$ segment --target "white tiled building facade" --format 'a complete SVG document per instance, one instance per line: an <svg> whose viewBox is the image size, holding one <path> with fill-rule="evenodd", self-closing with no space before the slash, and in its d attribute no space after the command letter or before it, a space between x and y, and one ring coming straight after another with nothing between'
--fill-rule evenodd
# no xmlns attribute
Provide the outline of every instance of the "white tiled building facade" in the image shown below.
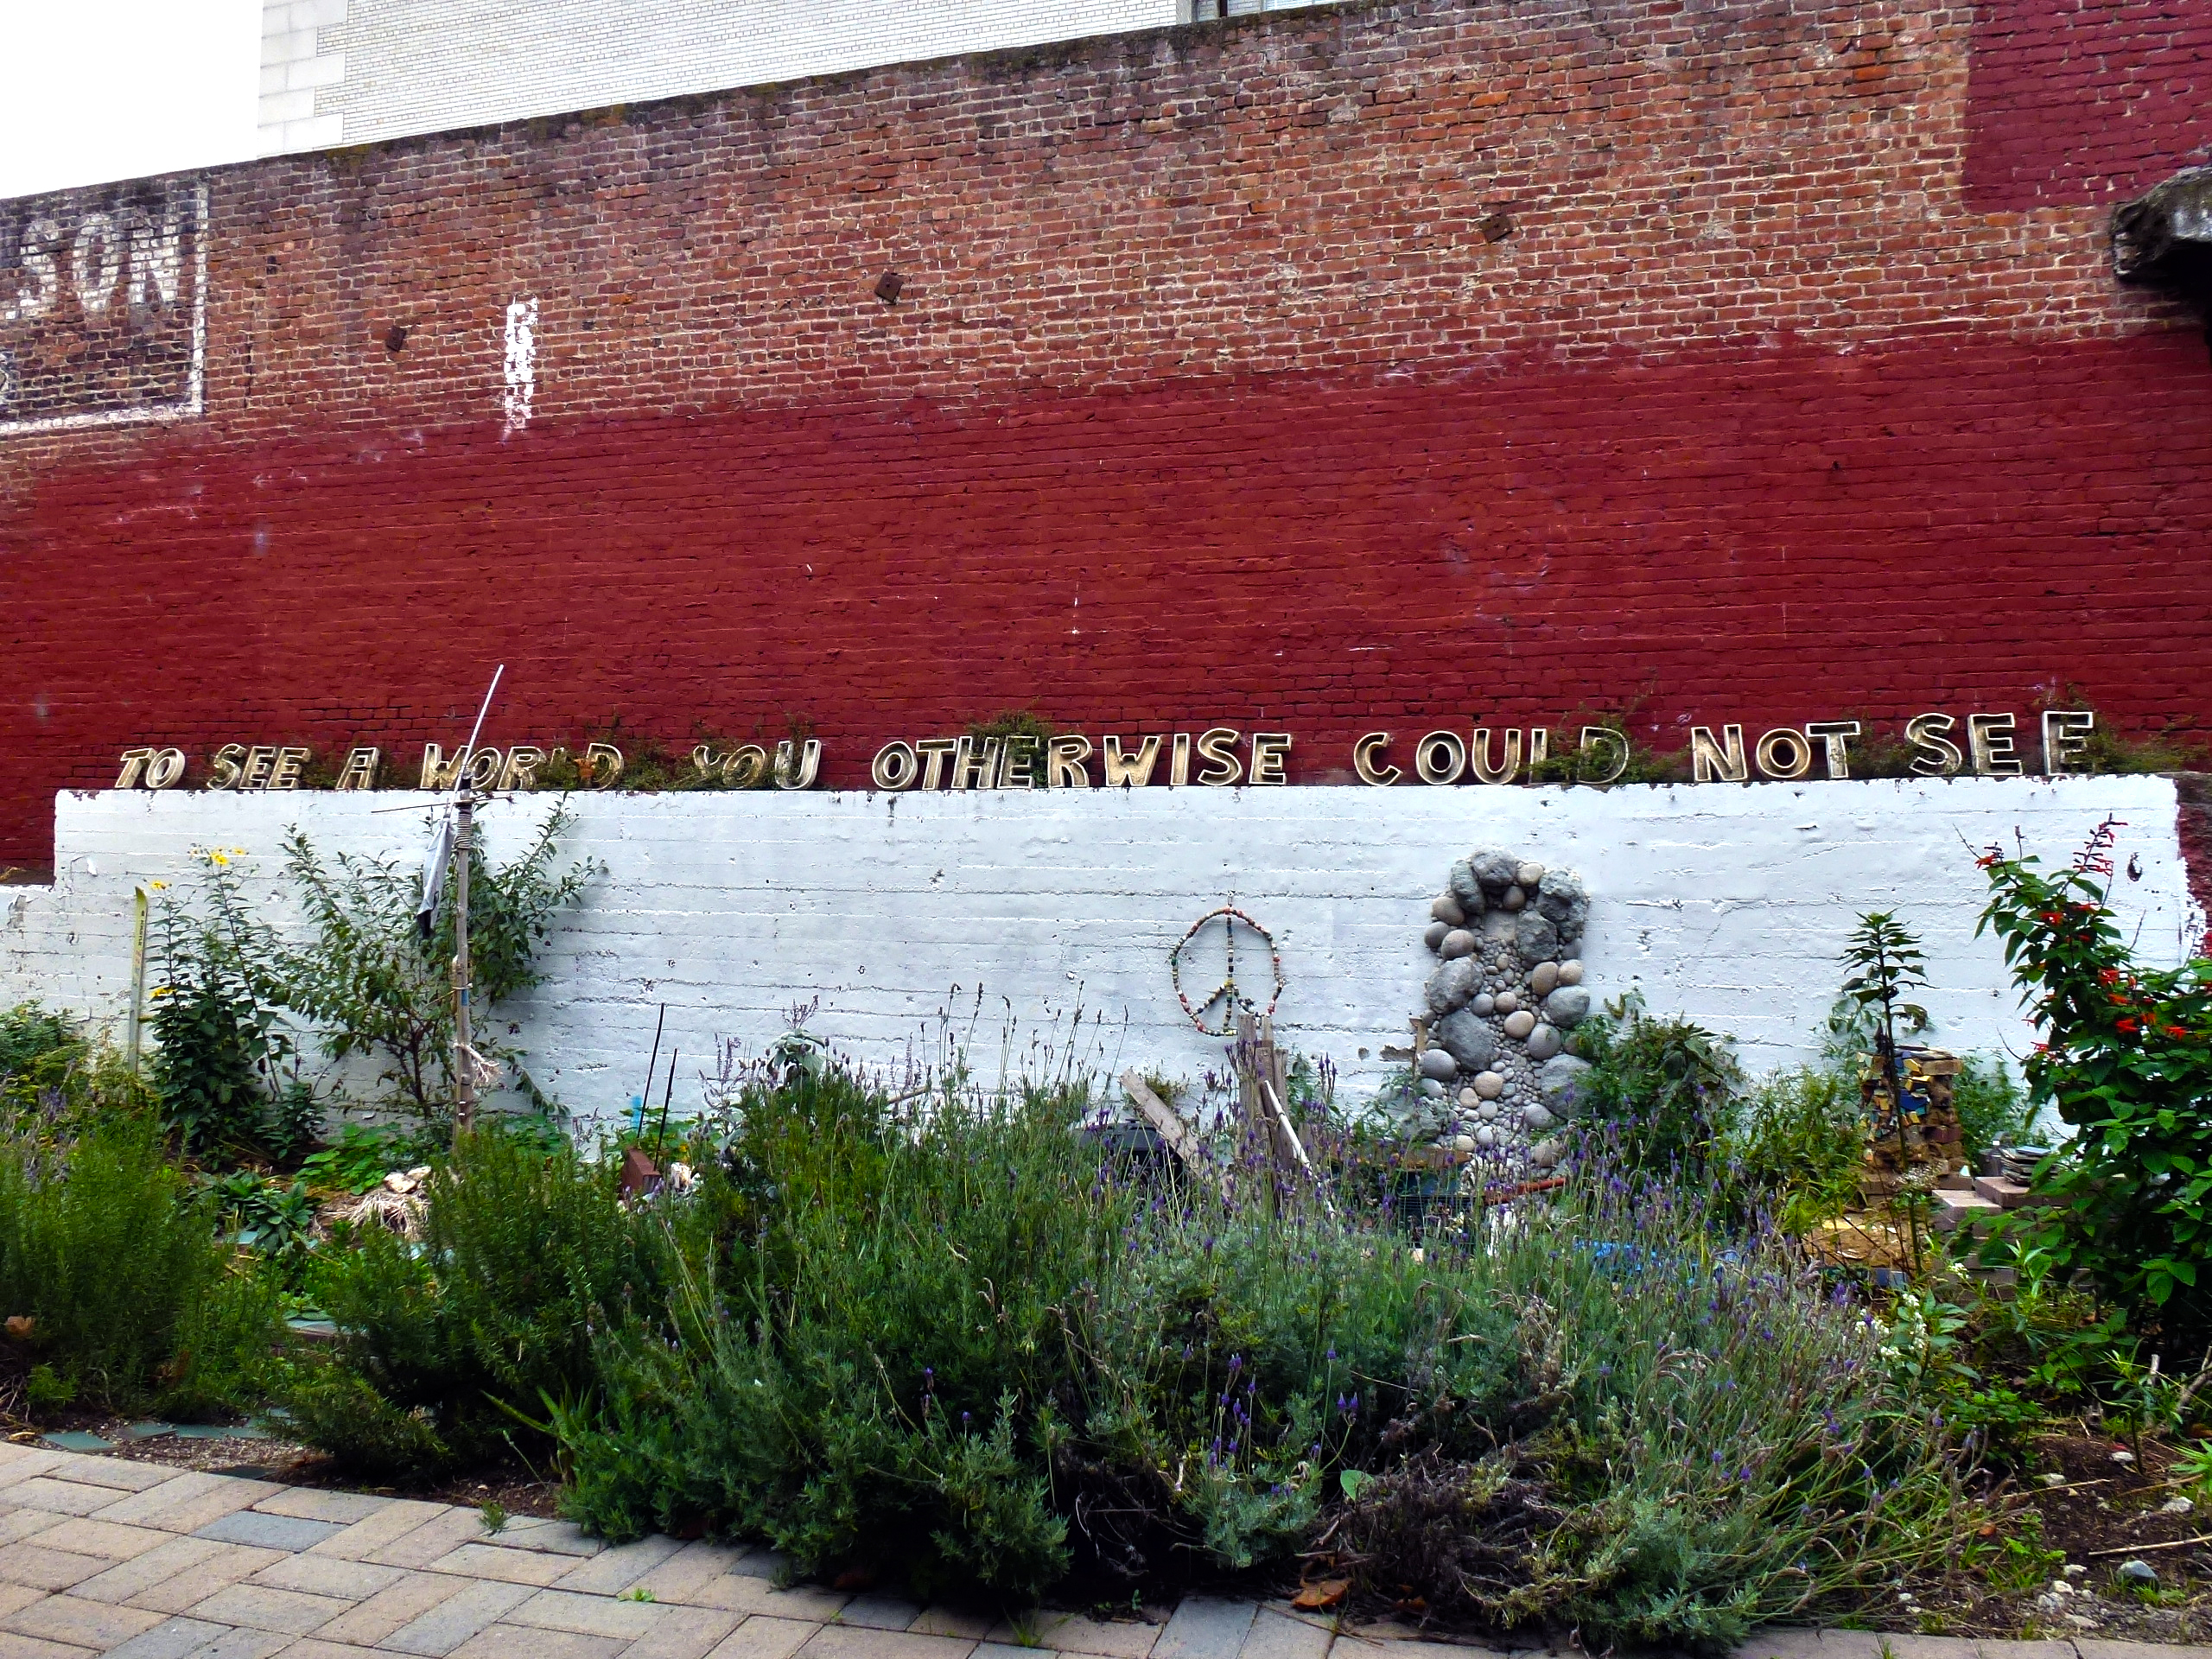
<svg viewBox="0 0 2212 1659"><path fill-rule="evenodd" d="M264 9L259 132L264 155L331 147L871 67L1148 28L1285 3L1285 0L269 0Z"/></svg>

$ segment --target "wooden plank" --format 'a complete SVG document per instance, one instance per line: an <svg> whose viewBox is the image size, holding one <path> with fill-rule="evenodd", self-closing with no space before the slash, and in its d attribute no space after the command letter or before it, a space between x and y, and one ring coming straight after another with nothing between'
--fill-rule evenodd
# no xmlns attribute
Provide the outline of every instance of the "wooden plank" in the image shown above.
<svg viewBox="0 0 2212 1659"><path fill-rule="evenodd" d="M1188 1125L1148 1085L1134 1066L1124 1072L1120 1082L1137 1109L1186 1167L1211 1181L1215 1173Z"/></svg>

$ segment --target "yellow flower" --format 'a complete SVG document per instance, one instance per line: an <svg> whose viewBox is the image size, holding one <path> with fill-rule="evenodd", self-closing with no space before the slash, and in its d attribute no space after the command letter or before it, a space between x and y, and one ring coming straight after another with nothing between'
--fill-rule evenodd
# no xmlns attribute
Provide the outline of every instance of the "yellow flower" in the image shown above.
<svg viewBox="0 0 2212 1659"><path fill-rule="evenodd" d="M170 988L164 986L153 988L149 993L149 1000L156 1000L168 996L172 993Z"/></svg>
<svg viewBox="0 0 2212 1659"><path fill-rule="evenodd" d="M220 850L211 850L208 855L210 861L219 868L228 868L230 859Z"/></svg>
<svg viewBox="0 0 2212 1659"><path fill-rule="evenodd" d="M166 890L169 884L163 880L155 880L149 882L149 886L151 890L157 891Z"/></svg>

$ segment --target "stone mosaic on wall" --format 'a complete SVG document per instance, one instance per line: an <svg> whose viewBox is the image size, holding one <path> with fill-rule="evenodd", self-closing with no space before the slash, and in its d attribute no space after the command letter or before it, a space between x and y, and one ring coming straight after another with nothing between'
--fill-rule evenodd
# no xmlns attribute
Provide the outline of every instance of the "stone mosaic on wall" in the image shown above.
<svg viewBox="0 0 2212 1659"><path fill-rule="evenodd" d="M1407 1104L1405 1131L1513 1168L1550 1169L1562 1154L1559 1127L1571 1116L1586 1063L1564 1052L1567 1035L1591 1012L1592 997L1576 949L1587 923L1589 895L1579 877L1505 852L1479 851L1452 866L1446 889L1433 900L1424 942L1440 959L1414 1014L1427 1035L1417 1059L1417 1093Z"/></svg>

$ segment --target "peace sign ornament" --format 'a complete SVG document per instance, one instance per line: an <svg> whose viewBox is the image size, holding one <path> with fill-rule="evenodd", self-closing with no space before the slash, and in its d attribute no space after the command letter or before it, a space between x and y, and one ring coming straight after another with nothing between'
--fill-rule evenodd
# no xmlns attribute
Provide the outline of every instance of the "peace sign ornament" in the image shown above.
<svg viewBox="0 0 2212 1659"><path fill-rule="evenodd" d="M1211 1037L1229 1034L1240 1009L1254 1009L1253 999L1236 981L1237 935L1240 930L1256 938L1268 955L1272 982L1265 1008L1254 1010L1263 1015L1272 1015L1286 983L1279 955L1271 934L1247 913L1232 906L1225 906L1206 913L1191 925L1171 953L1171 975L1179 1001L1198 1030ZM1185 954L1198 955L1193 947L1202 936L1217 931L1221 939L1226 971L1221 982L1196 1005L1184 988L1183 969ZM1222 1009L1218 1027L1207 1024L1207 1016L1218 1004Z"/></svg>

